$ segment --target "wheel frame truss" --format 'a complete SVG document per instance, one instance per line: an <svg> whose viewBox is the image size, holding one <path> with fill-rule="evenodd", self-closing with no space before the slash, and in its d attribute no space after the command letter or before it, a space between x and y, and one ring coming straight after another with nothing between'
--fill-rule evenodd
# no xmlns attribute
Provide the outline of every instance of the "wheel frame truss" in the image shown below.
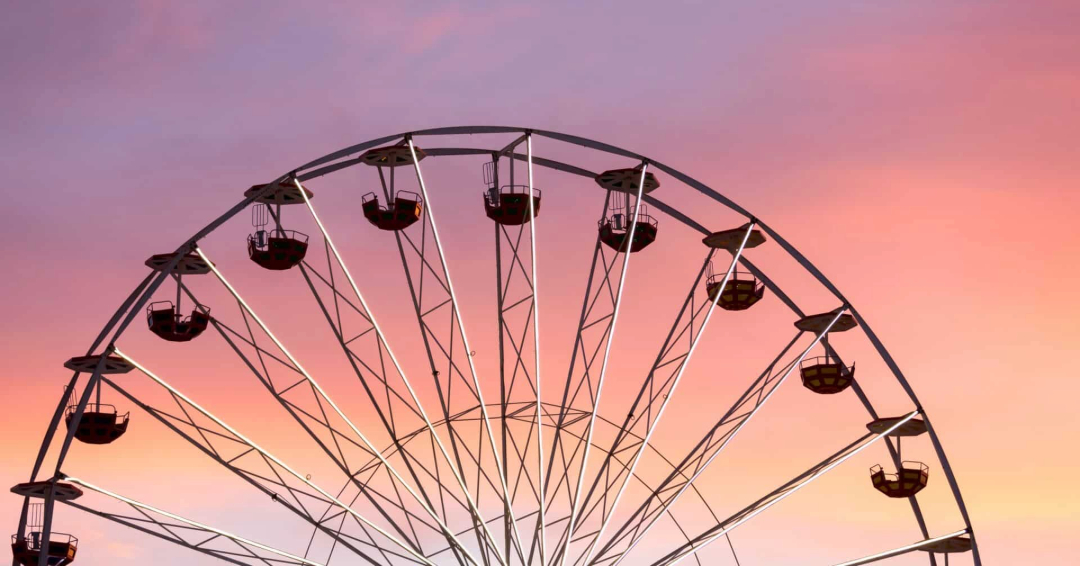
<svg viewBox="0 0 1080 566"><path fill-rule="evenodd" d="M71 416L72 427L70 425L57 458L53 479L63 477L61 471L76 428L94 390L100 395L100 388L105 383L132 401L150 411L159 420L227 467L231 465L220 458L215 449L205 447L193 436L178 429L170 420L181 420L171 414L167 419L166 414L143 404L106 377L100 374L106 355L119 351L115 348L115 343L139 313L162 283L171 276L177 280L179 298L181 288L194 300L193 294L181 283L179 275L171 272L184 254L193 251L201 256L211 265L211 268L221 281L232 293L242 308L257 323L288 359L293 369L302 374L315 390L348 426L361 442L368 455L380 461L379 466L395 478L392 481L396 481L406 488L417 502L424 507L435 522L439 523L439 530L444 533L450 544L448 548L454 551L459 563L464 564L463 557L476 566L481 564L457 541L455 534L444 524L439 517L424 501L428 496L417 494L391 464L382 456L383 451L378 450L348 419L311 377L270 332L269 330L236 292L224 279L218 270L210 262L196 244L208 234L254 202L272 187L283 182L293 182L299 185L299 182L320 177L361 163L359 157L353 158L352 155L361 153L367 149L391 142L407 144L413 158L413 165L424 197L425 220L431 224L440 263L445 278L445 288L449 294L457 330L464 346L477 402L488 434L492 455L499 463L498 470L505 511L503 521L511 528L506 532L505 553L500 552L499 545L490 531L487 531L487 522L480 515L476 504L471 499L468 487L461 477L458 482L474 513L474 518L486 533L482 544L484 565L489 563L489 548L499 563L505 564L512 546L524 563L524 546L520 534L517 532L517 521L513 516L509 487L506 478L505 412L503 412L503 429L502 458L488 417L487 405L483 400L475 367L473 365L462 319L458 311L445 257L431 211L431 203L413 144L414 138L427 136L468 135L468 134L518 134L517 139L497 152L467 148L428 148L425 153L430 156L493 154L496 162L502 156L510 159L511 164L520 160L528 163L530 198L533 192L533 164L555 170L588 177L595 175L584 169L533 155L532 142L534 136L581 146L625 158L641 163L642 178L651 166L750 220L750 228L757 227L773 239L790 256L793 258L843 305L839 313L849 312L855 319L879 355L885 362L894 377L917 409L907 416L908 419L919 413L925 422L928 433L965 526L964 529L947 536L930 539L921 512L915 498L910 498L912 508L924 536L924 541L868 558L883 557L899 551L906 552L959 533L970 536L972 555L977 566L982 564L968 512L952 469L940 441L929 419L925 414L912 388L898 365L859 312L844 297L837 287L830 281L793 246L785 240L774 230L726 197L687 175L654 160L610 145L571 135L548 131L500 126L464 126L464 127L438 128L397 134L354 145L326 155L291 171L266 185L260 190L251 192L248 196L187 240L174 253L174 257L157 271L147 276L120 306L87 351L87 355L91 355L105 344L97 370L90 374L77 405ZM695 459L699 465L702 461L707 466L771 394L797 366L797 363L788 366L780 380L766 378L784 354L799 338L799 334L755 382L743 397L684 460L684 464ZM607 337L604 357L595 395L590 395L592 406L589 412L588 436L584 440L584 455L581 457L580 470L577 476L577 486L570 500L571 511L568 519L568 527L565 529L565 536L561 539L553 556L558 558L560 566L564 565L569 553L566 550L573 539L574 524L584 505L581 505L583 499L587 503L601 477L599 474L588 494L582 499L580 491L585 477L588 453L592 446L592 429L596 416L623 287L631 253L626 253L618 281L618 289L610 318L610 327L603 335ZM648 446L648 440L677 381L677 376L666 394L664 394L656 419L651 422L646 418L646 431L635 451L634 463L630 465L625 480L622 483L615 498L615 504L608 509L601 509L601 514L604 516L600 530L589 544L581 564L599 564L612 548L612 545L628 528L625 523L607 545L598 546L609 518L611 517L625 486L633 474L633 469L641 453ZM727 522L733 526L724 526L725 522L720 522L685 545L675 550L657 564L673 564L695 553L699 549L764 509L764 506L744 518L736 519L733 523L730 517ZM53 442L55 432L65 410L66 400L75 391L80 379L80 372L76 371L65 389L65 394L52 417L32 472L30 480L33 481L39 476L49 447ZM340 300L350 304L358 313L361 310L355 308L333 284L333 268L330 266L329 280L316 272L307 264L299 266L313 293L318 298L320 296L308 272L313 271L333 292L334 306L339 324L334 331L351 362L354 361L340 325ZM538 546L541 552L541 563L545 557L543 529L546 522L543 516L547 500L546 493L553 474L544 475L544 458L541 452L538 459L541 478L541 493L538 498L540 507L537 513L539 524L535 532L532 544L529 545L529 561L531 561L534 546ZM745 257L741 257L742 248L733 255L733 260L725 278L729 277L737 264L741 264L762 281L775 294L797 314L802 317L802 312L778 286ZM706 234L710 233L694 220L651 195L642 194L643 182L639 183L637 202L647 203L693 229ZM340 267L345 273L382 345L389 351L389 348L349 272L338 254L320 221L327 246L328 265L331 248ZM415 541L406 536L406 531L394 522L395 529L405 540L399 540L373 523L368 525L379 530L379 534L395 542L405 554L411 554L421 563L429 563L422 553L415 547ZM737 415L733 414L741 404L753 397L755 390L759 401L749 413L742 413L747 417L727 433L720 436L722 440L718 443L711 441L718 430L725 425L730 425L733 420L725 423L725 420ZM531 275L534 278L530 283L532 307L537 307L536 277L536 245L535 212L532 205L532 198L529 199L530 212ZM615 564L618 564L644 535L659 516L668 509L673 500L664 505L657 512L648 511L647 508L642 518L650 517L652 521L639 532L640 522L637 527L630 530L632 533L630 546L617 556ZM136 525L123 516L106 514L72 502L64 502L113 520L171 541L169 535L153 532L144 526ZM55 490L50 490L46 495L42 547L47 548L50 534ZM250 341L237 332L231 332L257 351L260 363L265 371L265 356L275 357L269 350L260 349L248 321L248 316L245 316ZM269 381L269 375L259 378L289 412L300 422L317 441L317 437L295 412L296 407L285 401ZM547 469L550 472L561 432L565 426L566 400L558 412L559 425L555 427L556 434ZM811 480L848 458L853 452L843 456L838 460L831 460L823 467L820 465L808 471ZM626 432L627 424L632 426L633 415L628 415L623 427L603 466L605 470L609 465L610 456L617 450ZM642 399L647 385L649 387L648 407L660 397L652 395L653 375L657 369L656 363L649 373L638 401ZM589 311L589 296L592 285L592 274L586 292L581 323L576 340L579 340ZM704 328L704 322L692 340L688 354L681 360L678 375L681 375ZM876 412L857 382L853 383L857 395L872 417L877 418ZM540 365L539 356L535 356L534 377L536 379L534 390L536 391L536 407L542 407L539 387ZM693 488L692 481L704 469L704 466L698 466L677 492L680 497L686 489ZM499 299L500 337L500 356L504 355L502 316L503 317L503 298L500 291ZM539 352L539 310L532 316L536 352ZM887 434L877 436L873 441L884 438L894 460L899 461L899 453ZM823 339L827 332L818 335L811 348L820 342L830 354L839 359L833 347ZM22 514L20 515L19 533L24 533L27 521L28 499L24 502ZM417 412L422 414L433 437L436 436L434 425L428 418L414 395ZM251 480L250 476L233 468L235 472L264 492L273 492L267 487ZM208 445L207 431L194 424L189 415L185 412L189 423ZM196 550L205 551L200 544L191 544L177 536L173 542ZM342 538L340 530L331 532L331 538L348 547L356 541L350 542ZM718 446L708 458L692 457L702 446L714 450ZM336 430L326 421L325 423L336 443L338 436L347 437L348 435ZM683 463L665 481L665 486L670 480L684 475ZM448 428L453 425L449 406L444 406L444 419ZM424 325L424 318L420 308L421 301L415 293L419 324ZM320 299L320 304L332 327L334 327L334 320L326 306ZM593 271L596 271L597 257L603 252L598 238L596 253L594 254ZM228 332L216 321L211 321L222 336L228 340ZM603 284L609 285L611 268L605 264ZM403 262L408 272L408 263L406 262L400 234L397 239ZM527 155L516 153L514 150L521 143L527 143ZM683 315L681 311L667 339L669 343ZM634 217L630 228L630 238L637 224L637 206L634 207ZM304 190L301 189L305 201L316 220L319 221ZM257 367L246 357L242 356L251 370L260 377ZM539 425L545 414L541 410L535 410L535 422ZM793 492L795 490L785 491L781 497L768 503L765 508ZM342 470L347 472L354 482L356 475L345 465ZM543 426L535 426L538 436L538 447L543 446L539 441ZM715 299L710 307L705 319L707 321L716 305ZM421 271L428 265L421 250ZM316 488L322 494L333 500L342 503L320 488ZM46 554L42 551L39 566L45 566ZM504 409L509 402L504 395L499 401ZM398 495L397 505L404 511L405 503ZM516 347L517 364L521 363L521 349ZM333 450L320 442L324 449L334 459ZM689 326L693 335L693 308L691 310ZM665 355L666 343L657 359L657 364ZM520 250L513 248L514 261L520 263L517 252ZM224 560L236 562L236 557L221 556ZM320 527L321 521L313 522L317 530L327 530ZM238 354L241 353L235 342L229 341ZM403 379L404 375L396 361L393 361ZM410 469L410 475L418 482L417 474ZM511 543L509 530L513 530L515 540ZM275 221L280 229L280 218L275 214ZM353 365L359 377L362 374L354 362ZM499 242L499 227L496 228L496 241ZM761 386L773 386L767 393ZM389 391L385 374L382 381ZM804 358L809 350L808 347L799 358ZM931 564L936 564L933 554L930 555ZM598 547L600 552L595 557L592 555ZM566 386L568 393L571 380L568 379ZM397 438L391 427L390 429L391 437ZM167 525L154 521L160 528ZM388 497L385 504L394 504ZM579 350L575 344L575 359ZM371 546L379 546L371 539ZM502 272L500 267L499 278L502 281ZM567 480L570 472L563 473ZM369 391L370 398L374 401L375 398ZM869 444L860 445L859 450ZM449 459L444 447L443 453ZM477 481L477 489L479 489L479 477ZM799 488L806 483L797 484ZM571 378L573 374L573 367L571 367ZM397 395L404 402L404 397ZM185 407L179 403L181 410ZM683 306L683 311L686 311L686 305ZM840 315L833 319L834 323ZM849 563L865 563L859 561ZM608 203L605 201L605 211ZM342 455L340 447L337 450ZM277 361L284 363L280 358ZM357 519L361 518L355 513Z"/></svg>

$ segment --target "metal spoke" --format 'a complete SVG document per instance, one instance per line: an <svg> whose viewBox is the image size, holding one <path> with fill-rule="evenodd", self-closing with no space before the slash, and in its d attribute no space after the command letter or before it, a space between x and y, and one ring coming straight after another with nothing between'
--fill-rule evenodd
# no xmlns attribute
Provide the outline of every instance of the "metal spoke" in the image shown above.
<svg viewBox="0 0 1080 566"><path fill-rule="evenodd" d="M569 474L571 463L582 441L574 449L569 460L566 456L562 440L562 432L568 427L585 418L583 413L568 422L567 418L573 409L579 390L590 381L589 370L595 358L595 351L590 357L585 344L585 330L589 327L611 318L610 315L601 315L589 323L592 310L602 293L603 287L610 286L609 280L611 271L614 267L615 256L609 266L603 251L603 244L598 233L594 248L590 271L587 279L578 326L574 338L572 354L562 397L558 410L547 467L548 473L542 486L542 495L547 501L550 491L552 503L565 482L567 486L567 498L570 503L572 495L569 491ZM602 328L596 347L597 353L610 326ZM611 195L610 190L606 196L601 213L602 220L607 211ZM562 460L561 474L554 473L556 455ZM581 376L575 387L575 370L580 358ZM598 271L601 275L601 280L596 285L596 297L594 298L594 284ZM591 386L588 393L590 402L594 399ZM556 485L551 489L552 477L557 477Z"/></svg>
<svg viewBox="0 0 1080 566"><path fill-rule="evenodd" d="M429 417L406 374L389 344L375 317L329 234L299 182L294 179L293 181L304 197L304 202L319 228L338 265L344 274L362 310L361 315L372 325L379 348L385 350L406 389L413 404L410 408L422 418L426 427L431 431L433 441L437 444L444 457L450 465L451 470L467 499L470 511L483 525L478 508L472 498L462 476L454 467L441 439L436 433ZM367 385L360 371L356 366L354 360L360 358L342 340L343 336L338 326L335 332L355 371L366 389ZM383 418L383 423L389 435L396 440L397 434L389 421ZM381 416L382 412L374 396L368 391L369 398ZM410 471L419 488L423 488L410 465ZM381 380L388 389L388 381L384 375ZM487 537L493 545L494 539L488 531ZM505 561L500 555L499 562L505 565ZM312 286L312 290L318 299L317 293Z"/></svg>
<svg viewBox="0 0 1080 566"><path fill-rule="evenodd" d="M267 389L275 399L297 422L312 439L350 479L360 492L376 509L383 518L404 538L410 540L417 550L421 551L419 540L414 534L411 538L372 495L380 497L401 510L410 524L414 517L399 498L396 504L386 497L355 479L363 470L354 473L345 460L341 442L358 449L371 456L367 448L345 433L336 429L330 422L320 402L318 408L319 415L315 415L285 397L286 393L308 383L304 378L284 388L275 388L263 356L271 357L280 363L290 371L302 376L296 368L259 347L246 315L242 309L249 336L244 337L216 318L211 320L211 324L251 372ZM230 336L231 334L256 350L262 370L261 372ZM330 433L332 447L316 433L303 417L305 417ZM184 285L185 290L194 303L200 303L194 294ZM309 389L318 403L317 393L309 385ZM405 464L411 466L407 458ZM437 527L427 525L438 531ZM371 460L378 460L373 455Z"/></svg>
<svg viewBox="0 0 1080 566"><path fill-rule="evenodd" d="M625 491L629 478L635 471L642 455L665 411L714 313L717 306L755 227L755 222L750 222L747 226L744 236L738 248L733 254L732 260L719 286L715 297L710 305L703 321L692 339L686 355L682 358L675 376L666 393L656 415L648 425L644 438L638 445L627 475L621 484L607 512L603 517L600 527L587 548L582 563L588 564L596 545L601 539L610 519L614 514L620 500ZM655 370L651 370L642 389L643 393L650 385ZM609 453L618 450L618 440L615 441ZM658 356L658 362L664 355ZM600 480L599 473L596 481Z"/></svg>
<svg viewBox="0 0 1080 566"><path fill-rule="evenodd" d="M529 212L531 273L532 277L532 311L535 365L533 378L536 402L535 419L537 461L538 469L538 485L544 485L545 479L542 426L541 419L542 402L540 330L540 313L538 297L538 285L536 219L534 192L533 152L532 135L530 131L526 136L528 163L528 180L529 192L528 196ZM545 563L546 549L546 510L545 499L542 495L538 497L539 509L539 557L541 565Z"/></svg>
<svg viewBox="0 0 1080 566"><path fill-rule="evenodd" d="M645 501L604 548L601 555L608 551L617 540L626 533L634 519L641 516L641 520L646 520L645 515L654 499L662 502L659 511L667 509L677 501L685 491L708 467L735 436L772 396L777 389L821 340L844 313L847 308L841 307L836 313L824 330L798 357L786 366L779 378L765 379L779 360L798 339L801 333L795 337L759 378L724 416L716 424L684 459L678 468L681 470L695 461L699 462L691 475L674 495L663 501L660 493L678 478L674 473ZM615 564L619 563L642 539L653 526L661 515L658 510L642 529L637 531L633 536L629 546ZM735 425L721 436L721 441L714 443L710 442L718 432L731 424ZM750 401L754 402L753 410L742 414L737 412ZM706 456L711 450L711 455Z"/></svg>
<svg viewBox="0 0 1080 566"><path fill-rule="evenodd" d="M614 304L610 328L608 332L598 381L587 428L584 452L582 456L572 502L570 517L561 553L560 565L565 566L577 517L581 507L580 496L592 442L595 422L608 366L610 352L613 341L631 254L631 248L638 222L641 204L641 199L645 186L648 163L643 161L634 206L634 211L630 227L624 242L626 247Z"/></svg>
<svg viewBox="0 0 1080 566"><path fill-rule="evenodd" d="M357 512L333 495L318 486L301 474L262 448L159 377L126 354L117 349L115 353L129 362L143 374L165 389L173 396L212 421L236 440L259 454L265 461L273 463L272 470L280 469L340 508L354 517L423 563L432 564L421 554ZM225 467L236 470L233 464L226 463L220 456L211 456ZM144 408L149 409L148 405L138 402ZM240 470L243 475L254 475ZM164 423L169 424L166 420L160 419ZM138 401L133 397L129 396L134 401ZM289 487L290 492L295 491ZM170 426L176 430L174 425Z"/></svg>
<svg viewBox="0 0 1080 566"><path fill-rule="evenodd" d="M510 405L525 402L538 406L542 397L542 387L539 379L540 363L537 278L536 203L537 195L531 164L531 135L525 134L500 152L491 152L490 177L485 179L490 192L500 191L508 186L513 194L517 189L515 160L509 159L509 186L502 185L501 157L521 143L526 143L528 150L524 160L528 177L528 215L521 224L516 225L494 221L498 337L502 447L502 470L512 491L504 501L507 507L514 506L523 480L538 506L535 511L529 510L521 518L535 517L535 525L529 545L530 553L539 545L542 564L546 559L546 506L539 490L543 482L543 466L544 450L541 414L534 411L522 446L510 432ZM504 516L507 553L510 547L511 514L506 510ZM536 458L536 473L531 473L529 461L532 452ZM526 232L529 236L529 247L523 246ZM525 261L522 257L527 250L531 256Z"/></svg>
<svg viewBox="0 0 1080 566"><path fill-rule="evenodd" d="M256 549L268 552L286 560L286 563L310 566L324 566L321 564L227 532L139 502L76 478L64 476L64 480L120 501L140 510L163 516L182 523L188 527L208 533L213 533L217 537L224 537L239 544L246 549L250 547ZM201 547L208 541L190 546ZM177 535L177 539L184 540Z"/></svg>
<svg viewBox="0 0 1080 566"><path fill-rule="evenodd" d="M508 501L509 491L501 460L474 362L471 355L471 349L460 312L454 288L432 209L430 196L427 189L411 137L405 137L410 151L413 165L424 202L424 211L427 221L431 226L432 236L437 250L445 281L446 288L452 302L452 316L465 351L476 399L479 405L484 426L498 473L504 502L509 516L519 558L525 563L522 541L512 507ZM467 488L463 485L473 507L476 518L494 544L495 540L472 500ZM506 563L495 543L493 548L501 563Z"/></svg>
<svg viewBox="0 0 1080 566"><path fill-rule="evenodd" d="M535 417L529 414L529 410L535 410L535 405L531 402L517 402L518 408L511 411L511 418L517 422L524 424L531 424L535 422ZM616 455L615 462L622 471L628 469L628 462ZM567 522L569 518L568 514L550 521L549 525L557 525ZM653 489L644 479L635 474L633 479L646 489ZM601 416L597 416L598 420L612 427L616 427L617 425ZM583 442L584 437L571 431L566 433ZM669 467L674 465L660 454L661 461ZM522 521L538 513L537 510L521 517ZM548 426L554 426L557 421L549 415ZM473 422L479 422L479 417L467 419ZM428 555L432 557L437 556L442 550ZM436 426L444 426L445 422L437 422ZM531 431L526 438L533 438ZM459 422L464 419L455 418L454 420ZM496 517L490 521L496 521L501 517ZM688 536L684 534L684 539L690 540ZM586 412L582 411L582 417L586 416ZM467 413L477 410L475 407ZM598 448L602 446L594 445ZM657 454L656 449L652 448Z"/></svg>
<svg viewBox="0 0 1080 566"><path fill-rule="evenodd" d="M837 565L855 566L921 550L935 566L943 552L971 551L975 566L982 564L968 512L941 442L904 374L869 325L832 282L787 241L736 203L692 177L640 154L577 136L513 127L464 126L414 131L357 144L324 156L245 193L245 197L178 246L170 258L161 253L146 262L151 269L110 318L85 355L101 360L72 359L73 372L54 411L29 478L33 485L24 497L16 539L26 547L14 560L48 566L55 504L59 502L225 562L244 565L312 566L313 546L327 565L340 546L366 564L445 563L474 566L532 564L536 552L541 566L611 566L642 562L640 543L663 517L670 518L680 540L657 564L706 563L697 551L730 532L882 438L893 462L900 462L899 442L885 434L863 437L732 516L721 520L702 496L698 480L819 342L830 358L844 365L824 329L800 356L791 356L806 342L801 331L694 446L673 463L660 453L656 431L694 356L723 292L707 301L694 301L700 273L628 412L613 423L600 409L623 297L632 243L643 202L705 236L711 232L678 208L644 193L646 174L663 173L682 187L670 199L683 204L687 188L748 219L747 234L757 227L842 305L832 323L848 311L914 406L921 417L965 528L944 537L931 537L918 500L907 498L922 536L920 541ZM210 318L208 322L284 410L348 478L338 492L321 490L162 382L151 404L136 396L110 374L125 371L120 366L101 367L114 346L166 282L176 282L175 311L189 298L198 306L188 274L202 272L202 259L237 302L243 324ZM157 509L72 478L73 482L128 506L121 512L106 511L68 500L56 486L73 441L89 442L78 427L100 402L106 385L248 484L314 527L302 558ZM197 246L200 241L255 202L266 203L275 228L282 231L281 204L304 203L319 226L324 246L316 255L299 241L290 258L250 257L267 269L298 268L389 439L379 450L289 352ZM604 221L613 190L637 200L623 249L597 238L560 404L542 402L550 380L542 374L534 165L592 181L600 176L584 168L534 155L536 136L642 164L619 189L607 190ZM376 165L390 205L396 166L413 166L422 198L420 229L394 232L438 398L438 414L426 412L343 259L300 183L362 164ZM488 406L475 362L419 159L444 156L491 158L495 173L505 156L512 188L517 163L528 167L528 246L524 246L525 226L495 222L500 400ZM805 315L784 291L743 255L745 236L720 284L726 288L740 263L776 298L802 319ZM677 502L690 490L714 519L689 536ZM496 134L500 139L478 148L415 146L421 136L463 136ZM639 477L646 451L663 461L658 483ZM848 373L851 390L873 420L881 420L862 385ZM37 481L49 454L57 455L51 484ZM627 491L645 494L629 513ZM327 272L312 257L325 253ZM534 527L521 537L519 519ZM641 173L636 193L625 188ZM963 545L952 545L951 537L966 537ZM501 444L491 424L498 418ZM56 436L62 418L68 429ZM382 174L389 169L390 191ZM264 213L255 226L266 226Z"/></svg>
<svg viewBox="0 0 1080 566"><path fill-rule="evenodd" d="M452 539L464 555L476 566L481 565L457 539L452 532L435 512L416 492L404 479L396 469L387 461L370 441L344 413L322 388L288 351L227 280L216 266L209 260L201 249L196 249L196 253L206 262L218 279L241 305L244 310L259 326L304 377L316 393L321 402L325 401L363 444L369 452L379 458L385 468L394 478L432 518L437 523L444 534Z"/></svg>
<svg viewBox="0 0 1080 566"><path fill-rule="evenodd" d="M961 529L961 530L942 536L930 538L894 549L868 556L858 559L837 564L836 566L858 566L890 558L925 548L936 543L962 536L969 533L967 529Z"/></svg>
<svg viewBox="0 0 1080 566"><path fill-rule="evenodd" d="M749 506L670 553L654 564L658 565L673 565L694 554L704 547L743 524L775 504L791 495L853 456L888 435L907 422L921 413L918 409L908 414L882 433L876 435L869 433L852 444L831 456L821 463Z"/></svg>

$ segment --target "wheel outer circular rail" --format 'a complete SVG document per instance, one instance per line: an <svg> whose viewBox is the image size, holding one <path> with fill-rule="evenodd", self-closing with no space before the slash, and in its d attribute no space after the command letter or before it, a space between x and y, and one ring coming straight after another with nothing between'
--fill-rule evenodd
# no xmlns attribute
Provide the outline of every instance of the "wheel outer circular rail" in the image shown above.
<svg viewBox="0 0 1080 566"><path fill-rule="evenodd" d="M982 565L969 515L953 471L936 432L910 384L891 355L866 320L835 285L809 260L770 226L730 199L701 182L680 171L643 155L595 140L551 131L509 126L455 126L412 131L373 139L337 150L289 171L263 186L261 191L248 191L245 198L183 242L175 251L176 258L193 249L198 242L259 198L272 187L294 176L303 181L322 176L362 163L359 158L341 161L345 158L388 143L409 138L482 134L531 134L646 163L755 223L848 309L912 402L920 411L933 446L970 537L975 566ZM112 332L104 350L110 353L114 343L136 317L159 286L167 279L172 266L168 265L146 277L120 306L88 349L87 355L92 355ZM75 389L80 372L76 371L65 390L49 431L45 436L29 481L36 481L69 392ZM739 261L766 285L783 302L800 317L805 314L765 273L743 256ZM708 235L710 231L681 212L651 196L644 196L644 200L693 229ZM544 166L581 173L586 171L574 166L534 157L534 163ZM491 155L500 150L460 150L456 155ZM866 398L857 390L861 400L874 419L879 418ZM25 529L27 508L24 503L19 532ZM63 461L62 453L56 466L58 471ZM438 151L429 151L429 155L437 155ZM921 524L921 513L915 511Z"/></svg>

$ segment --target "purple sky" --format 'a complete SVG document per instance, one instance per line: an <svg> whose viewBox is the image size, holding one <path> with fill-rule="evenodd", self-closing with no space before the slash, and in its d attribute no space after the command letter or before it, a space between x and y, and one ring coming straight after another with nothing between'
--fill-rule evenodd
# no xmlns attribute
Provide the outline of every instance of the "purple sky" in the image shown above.
<svg viewBox="0 0 1080 566"><path fill-rule="evenodd" d="M143 257L171 247L237 200L241 189L353 142L413 129L465 124L520 125L577 134L647 154L700 178L777 226L869 314L933 411L963 486L990 563L1056 563L1080 551L1069 539L1079 526L1076 493L1066 486L1080 461L1067 447L1076 443L1074 370L1063 361L1080 339L1076 298L1080 101L1080 4L1073 2L729 2L269 3L11 3L0 26L0 150L7 175L0 235L8 244L10 270L0 280L0 298L7 321L0 353L11 364L0 379L6 401L21 397L34 411L0 420L11 441L0 460L3 480L23 480L62 379L57 363L85 345L140 272ZM143 563L133 547L163 548L125 533L110 554L85 552L82 565ZM13 530L18 501L11 495L0 506ZM844 228L822 233L816 222L843 217ZM113 537L117 529L96 522L99 540ZM168 564L192 563L184 554Z"/></svg>

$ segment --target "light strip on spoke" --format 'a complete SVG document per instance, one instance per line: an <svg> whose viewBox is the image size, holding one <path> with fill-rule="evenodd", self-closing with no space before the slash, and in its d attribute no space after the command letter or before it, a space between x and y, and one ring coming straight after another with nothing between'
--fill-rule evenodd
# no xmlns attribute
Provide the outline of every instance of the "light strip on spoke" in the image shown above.
<svg viewBox="0 0 1080 566"><path fill-rule="evenodd" d="M834 566L856 566L869 563L919 549L930 545L939 542L961 536L968 533L968 529L963 529L953 533L917 542L901 547L855 560L842 563Z"/></svg>
<svg viewBox="0 0 1080 566"><path fill-rule="evenodd" d="M587 436L577 480L570 517L566 533L566 540L562 551L560 565L565 566L573 538L573 533L580 508L580 494L587 466L587 461L590 453L596 418L600 402L618 317L630 258L632 252L633 238L638 222L642 204L641 199L644 190L648 168L648 163L643 163L634 205L634 214L629 231L623 241L625 248L625 254L615 301L610 328L608 334L594 401L587 430Z"/></svg>
<svg viewBox="0 0 1080 566"><path fill-rule="evenodd" d="M308 209L319 228L366 314L376 333L377 338L385 349L417 409L436 443L465 496L471 511L476 517L495 551L500 563L505 565L506 561L498 551L497 544L472 497L464 480L459 473L421 402L377 322L374 314L369 307L328 232L315 210L306 191L294 177L293 181L301 194Z"/></svg>
<svg viewBox="0 0 1080 566"><path fill-rule="evenodd" d="M582 563L587 566L594 551L605 531L625 491L630 479L634 474L644 452L678 386L691 359L709 323L727 284L757 223L751 221L724 277L700 327L694 337L686 354L683 358L673 381L644 437L639 444L626 476L623 480L609 509L607 516L603 518L600 527L588 548Z"/></svg>
<svg viewBox="0 0 1080 566"><path fill-rule="evenodd" d="M531 253L533 320L535 375L534 379L536 394L535 424L537 433L538 475L538 485L543 487L545 478L542 426L541 361L538 291L537 253L536 238L534 188L532 134L526 133L529 193L530 237ZM546 548L546 507L545 498L541 492L539 499L539 558L540 564L545 564Z"/></svg>
<svg viewBox="0 0 1080 566"><path fill-rule="evenodd" d="M65 481L79 485L135 507L175 520L196 528L211 532L244 544L311 566L324 566L320 563L315 562L259 543L195 521L180 516L131 499L99 487L77 478L65 477Z"/></svg>
<svg viewBox="0 0 1080 566"><path fill-rule="evenodd" d="M415 171L424 201L424 211L431 226L433 239L436 245L440 261L446 280L446 287L452 302L455 322L462 341L481 413L483 423L487 434L499 477L506 510L509 514L512 531L517 545L517 551L520 559L525 562L522 541L509 497L510 491L503 471L498 449L472 356L468 354L473 351L469 344L454 288L432 210L430 198L424 181L414 145L410 136L406 138L409 147ZM492 541L495 552L501 562L506 563L501 556L497 543L491 534L486 522L481 518L481 525ZM466 496L471 498L466 488ZM478 509L476 513L479 518Z"/></svg>
<svg viewBox="0 0 1080 566"><path fill-rule="evenodd" d="M266 458L279 466L295 478L335 503L338 507L347 512L358 520L369 526L424 563L434 565L422 555L377 525L368 520L339 499L313 483L304 476L256 444L241 433L220 419L126 354L115 348L114 353L129 362L145 375L227 431L232 434Z"/></svg>
<svg viewBox="0 0 1080 566"><path fill-rule="evenodd" d="M754 408L725 439L720 446L697 470L680 488L676 494L665 504L659 509L646 527L633 540L628 548L612 566L616 566L622 562L630 551L639 543L660 518L689 488L692 484L709 466L735 437L766 403L811 351L828 333L834 325L848 309L844 306L840 308L826 327L787 369L782 376L763 398L756 404Z"/></svg>
<svg viewBox="0 0 1080 566"><path fill-rule="evenodd" d="M205 261L216 276L260 327L290 361L309 383L364 444L367 448L387 469L397 480L437 523L446 535L456 542L464 554L475 564L480 565L456 538L452 532L404 479L400 474L386 459L381 452L359 429L344 413L325 391L311 376L276 337L268 327L210 260L201 248L196 248L196 253Z"/></svg>
<svg viewBox="0 0 1080 566"><path fill-rule="evenodd" d="M888 429L867 442L836 460L798 484L741 519L707 538L699 544L677 556L667 564L674 565L749 520L802 488L869 446L886 437L892 432L913 418L920 414L920 410L915 410Z"/></svg>

